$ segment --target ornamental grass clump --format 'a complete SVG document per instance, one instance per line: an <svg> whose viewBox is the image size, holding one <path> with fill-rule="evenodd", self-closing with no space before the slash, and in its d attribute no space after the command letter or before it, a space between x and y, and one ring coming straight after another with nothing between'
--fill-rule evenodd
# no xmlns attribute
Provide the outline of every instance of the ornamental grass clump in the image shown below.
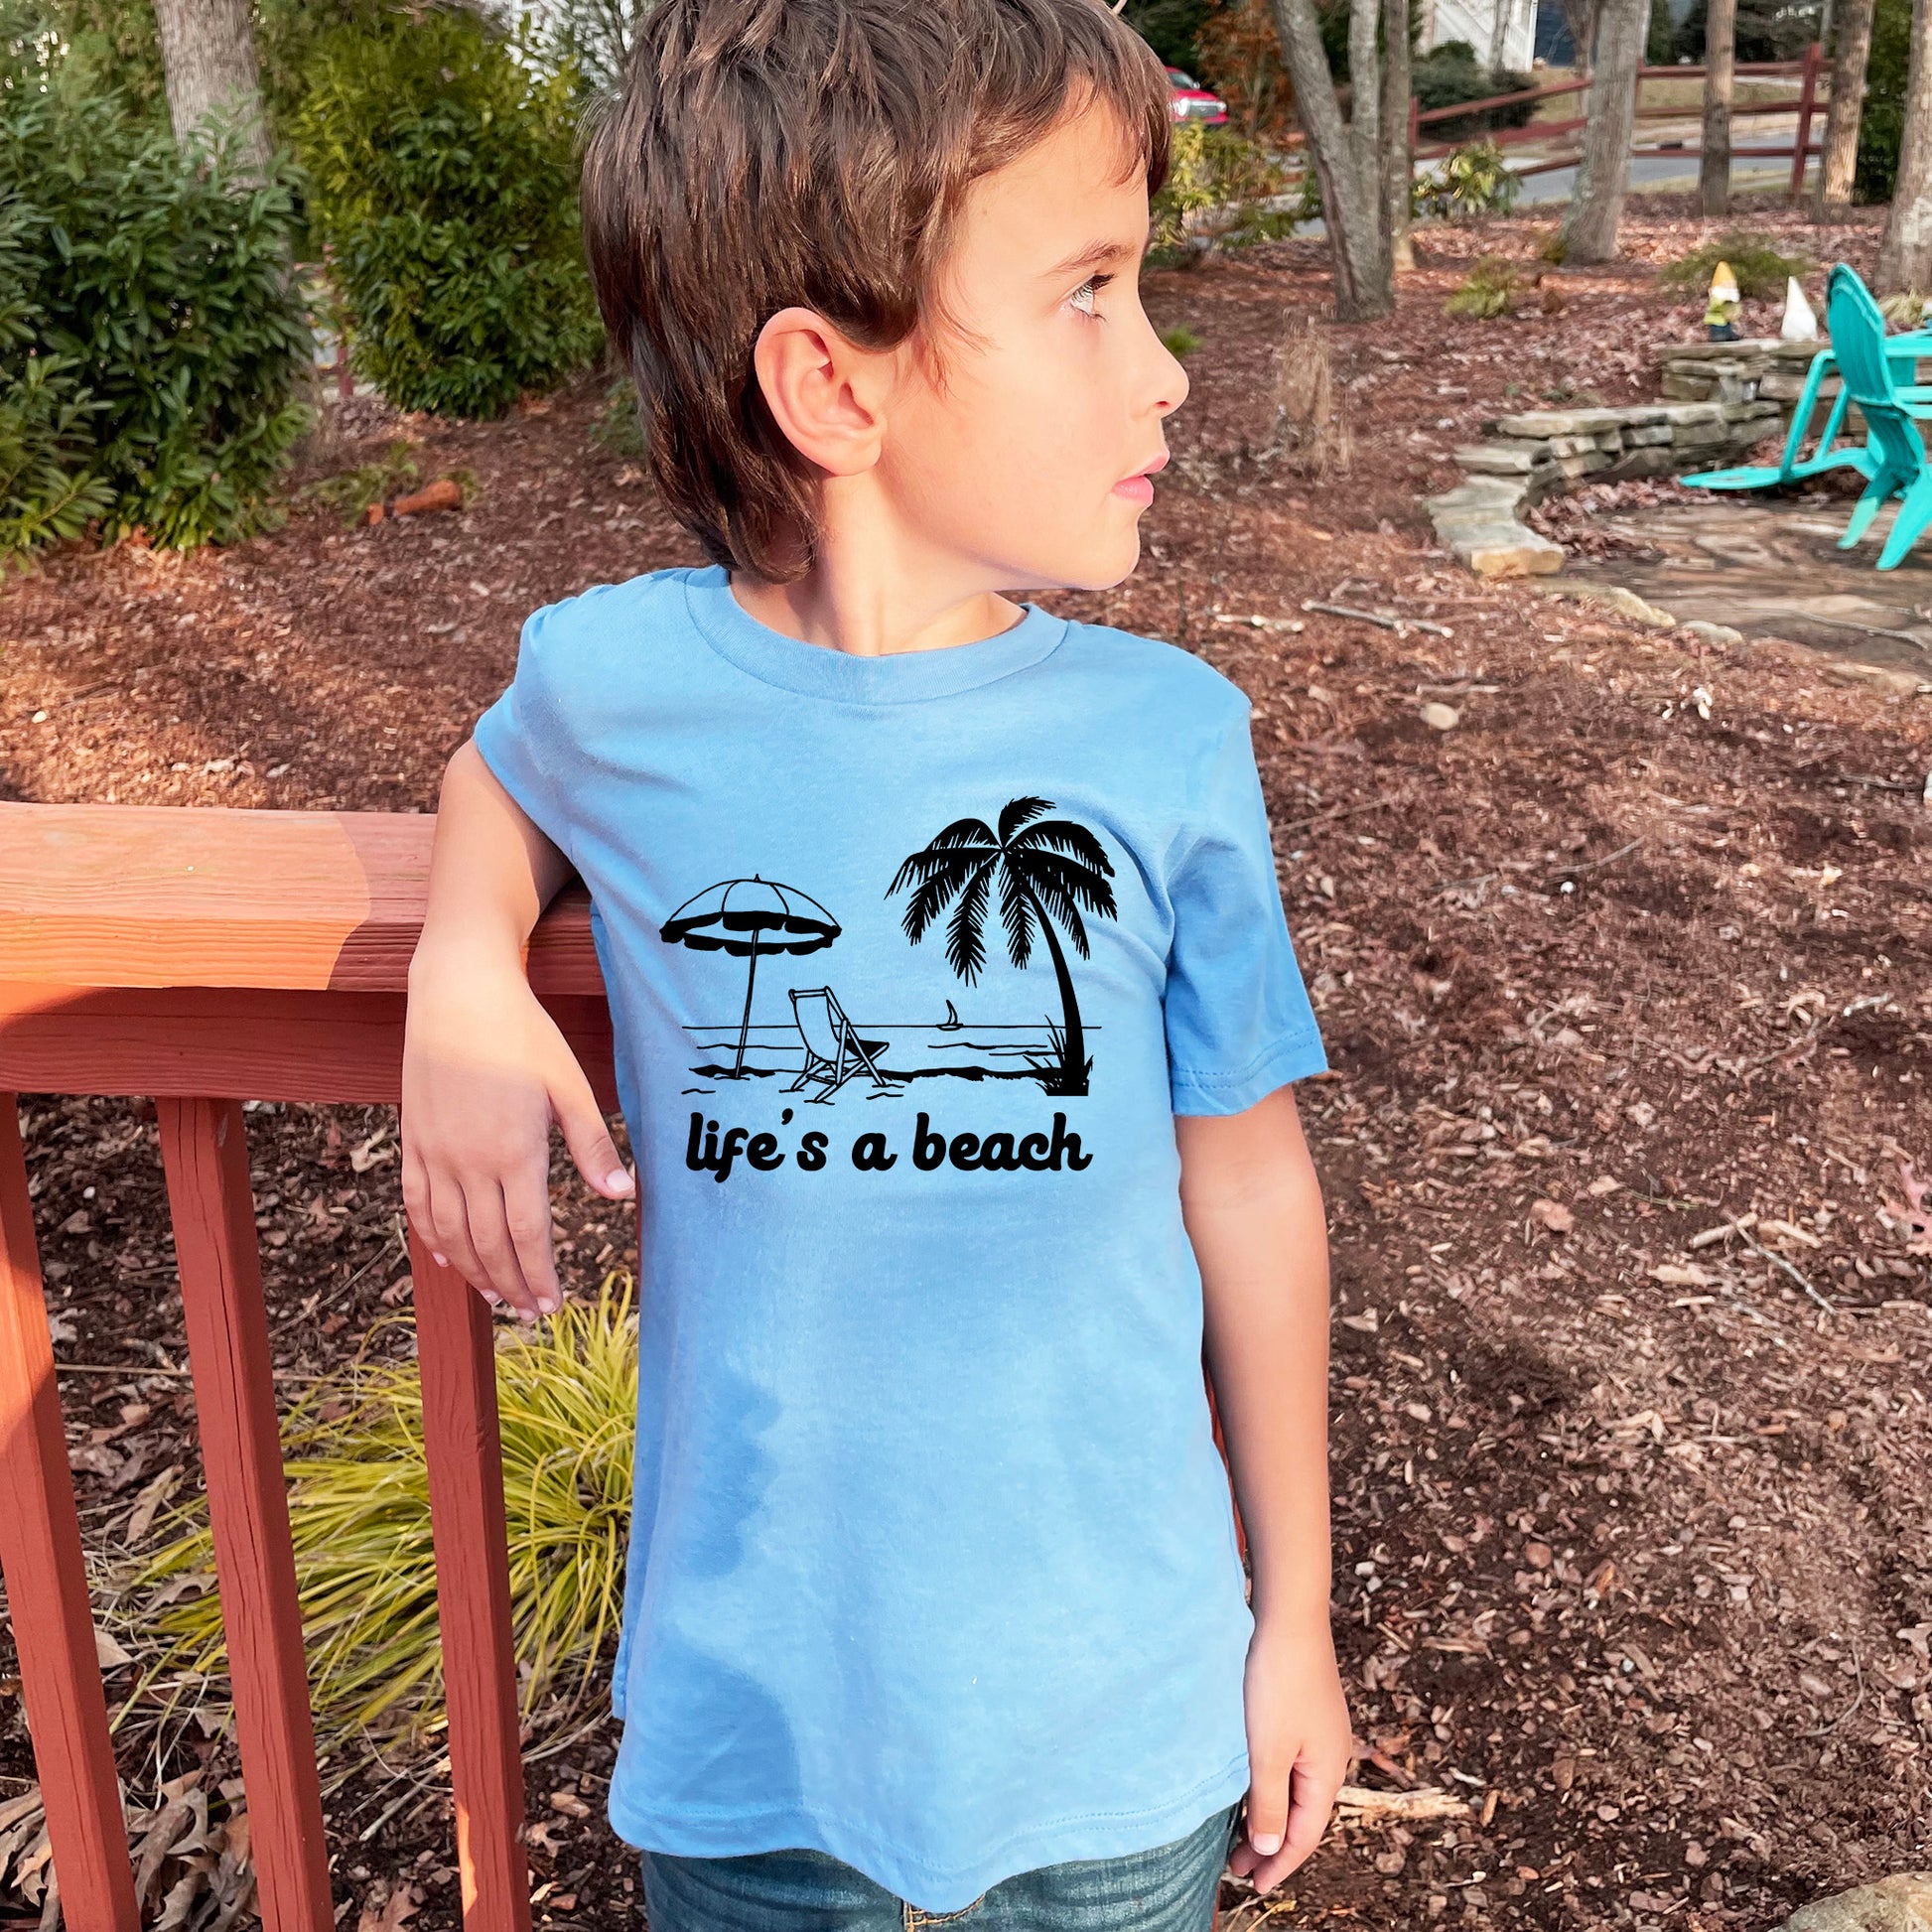
<svg viewBox="0 0 1932 1932"><path fill-rule="evenodd" d="M1494 255L1481 257L1444 305L1445 315L1465 320L1492 320L1514 314L1517 301L1532 285L1531 280L1516 263Z"/></svg>
<svg viewBox="0 0 1932 1932"><path fill-rule="evenodd" d="M295 1557L318 1729L325 1742L364 1731L418 1743L443 1725L442 1657L417 1363L410 1359L358 1364L343 1382L319 1385L284 1419L283 1436ZM495 1356L513 1619L522 1711L528 1718L558 1693L571 1705L590 1687L604 1641L619 1624L631 1499L638 1341L628 1277L612 1277L594 1304L572 1304L531 1333L501 1329ZM173 1540L116 1581L114 1619L154 1673L220 1674L226 1658L205 1504L176 1516Z"/></svg>

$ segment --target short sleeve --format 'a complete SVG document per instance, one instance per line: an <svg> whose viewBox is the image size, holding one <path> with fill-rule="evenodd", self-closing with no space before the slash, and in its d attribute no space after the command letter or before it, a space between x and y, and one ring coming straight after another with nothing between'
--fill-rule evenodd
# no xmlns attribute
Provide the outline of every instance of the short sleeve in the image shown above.
<svg viewBox="0 0 1932 1932"><path fill-rule="evenodd" d="M1324 1071L1325 1055L1287 927L1262 792L1244 709L1215 751L1202 786L1190 840L1182 847L1168 887L1173 922L1165 1006L1173 1107L1177 1115L1225 1115L1244 1111L1284 1084Z"/></svg>
<svg viewBox="0 0 1932 1932"><path fill-rule="evenodd" d="M568 728L566 695L559 682L565 668L557 662L559 640L547 631L546 621L558 607L548 607L533 614L523 624L513 682L479 721L473 736L483 761L522 811L574 863L572 813L563 774L582 768L582 748L574 743Z"/></svg>

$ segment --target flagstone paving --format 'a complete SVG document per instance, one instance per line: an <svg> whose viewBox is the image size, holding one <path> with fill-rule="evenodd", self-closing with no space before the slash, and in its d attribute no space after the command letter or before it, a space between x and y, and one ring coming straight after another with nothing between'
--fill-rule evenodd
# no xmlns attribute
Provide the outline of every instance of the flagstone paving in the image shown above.
<svg viewBox="0 0 1932 1932"><path fill-rule="evenodd" d="M1852 509L1852 497L1813 490L1802 495L1756 492L1605 512L1600 528L1640 548L1573 562L1558 583L1621 585L1682 622L1696 621L1729 625L1752 637L1772 635L1793 639L1840 657L1932 678L1932 547L1912 552L1895 571L1880 573L1873 567L1893 512L1886 510L1855 551L1836 548Z"/></svg>

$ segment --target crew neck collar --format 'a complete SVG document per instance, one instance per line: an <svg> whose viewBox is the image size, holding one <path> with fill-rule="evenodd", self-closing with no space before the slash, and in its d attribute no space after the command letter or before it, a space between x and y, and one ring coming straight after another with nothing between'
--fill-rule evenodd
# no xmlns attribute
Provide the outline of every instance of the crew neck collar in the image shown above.
<svg viewBox="0 0 1932 1932"><path fill-rule="evenodd" d="M692 622L717 653L746 673L771 685L807 695L851 703L880 705L914 702L953 695L982 686L1041 661L1063 640L1068 622L1029 603L1020 621L992 637L957 645L869 656L850 653L798 639L773 629L752 617L735 599L724 567L714 566L689 571L684 584Z"/></svg>

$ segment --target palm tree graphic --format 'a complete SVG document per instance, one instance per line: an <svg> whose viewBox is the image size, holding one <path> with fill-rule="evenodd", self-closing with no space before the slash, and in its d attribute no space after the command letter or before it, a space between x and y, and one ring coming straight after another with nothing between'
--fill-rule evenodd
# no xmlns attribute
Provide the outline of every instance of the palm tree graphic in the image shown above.
<svg viewBox="0 0 1932 1932"><path fill-rule="evenodd" d="M1009 802L1000 815L997 832L977 818L957 819L902 863L886 897L914 887L903 920L904 931L915 945L951 903L958 901L947 926L945 950L949 962L964 984L973 984L986 962L984 931L989 903L996 883L1009 953L1015 967L1025 969L1032 961L1035 928L1042 935L1056 975L1064 1021L1055 1034L1056 1060L1037 1062L1048 1094L1075 1096L1087 1094L1090 1068L1074 986L1055 927L1056 921L1083 960L1090 954L1082 913L1114 919L1119 914L1109 884L1114 871L1095 835L1074 821L1041 817L1055 808L1049 800L1022 796Z"/></svg>

